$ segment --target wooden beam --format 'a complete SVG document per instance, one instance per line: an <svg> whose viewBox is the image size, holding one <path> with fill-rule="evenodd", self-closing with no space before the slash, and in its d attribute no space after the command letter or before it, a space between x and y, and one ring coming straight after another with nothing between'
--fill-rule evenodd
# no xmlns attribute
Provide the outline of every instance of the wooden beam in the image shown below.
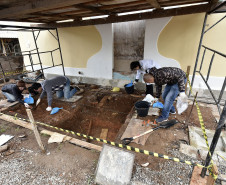
<svg viewBox="0 0 226 185"><path fill-rule="evenodd" d="M102 147L97 145L93 144L77 139L73 138L69 136L67 136L63 139L66 141L68 141L73 144L83 147L90 149L95 149L93 150L101 151L102 149ZM44 134L50 135L50 136L54 134L54 132L46 130L42 130L41 133Z"/></svg>
<svg viewBox="0 0 226 185"><path fill-rule="evenodd" d="M102 149L102 147L100 146L89 143L86 142L69 136L66 136L64 140L66 140L73 144L75 144L86 148L93 149L99 151L103 150ZM29 123L22 120L15 119L11 116L10 116L3 114L4 115L0 115L0 119L4 120L8 122L10 122L23 127L28 129L33 130L32 125ZM41 133L44 133L48 135L51 135L55 132L50 131L45 129L46 130L42 130Z"/></svg>
<svg viewBox="0 0 226 185"><path fill-rule="evenodd" d="M111 13L111 12L104 10L102 10L96 7L92 7L87 5L78 4L80 5L75 5L76 9L78 7L79 8L91 10L93 12L104 14L106 15L110 15Z"/></svg>
<svg viewBox="0 0 226 185"><path fill-rule="evenodd" d="M42 143L40 135L38 131L37 126L34 120L32 113L30 109L26 109L27 114L31 123L34 134L37 142L39 146L43 153L44 151L45 153L45 149L43 143Z"/></svg>
<svg viewBox="0 0 226 185"><path fill-rule="evenodd" d="M50 9L58 8L68 6L70 6L82 3L90 2L90 0L47 0L36 0L36 1L24 4L23 6L18 6L4 9L0 11L0 19L17 17L22 15L32 13L39 12Z"/></svg>
<svg viewBox="0 0 226 185"><path fill-rule="evenodd" d="M157 9L160 9L161 7L157 0L145 0L150 4L152 4L150 5Z"/></svg>
<svg viewBox="0 0 226 185"><path fill-rule="evenodd" d="M77 21L65 23L47 24L40 24L36 25L36 24L30 26L48 27L50 28L59 27L57 28L64 27L69 27L84 26L91 25L106 24L111 23L124 22L138 20L142 20L156 18L172 16L184 15L189 14L199 13L208 11L209 7L209 4L203 4L205 5L200 5L178 8L164 10L162 9L157 9L151 12L137 14L120 16L110 16L107 18L97 19L81 21Z"/></svg>

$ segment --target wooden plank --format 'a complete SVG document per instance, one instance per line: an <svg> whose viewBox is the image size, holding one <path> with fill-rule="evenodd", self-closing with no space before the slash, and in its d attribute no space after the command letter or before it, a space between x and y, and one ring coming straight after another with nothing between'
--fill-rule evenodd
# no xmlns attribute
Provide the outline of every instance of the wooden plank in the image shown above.
<svg viewBox="0 0 226 185"><path fill-rule="evenodd" d="M52 0L47 0L49 1L43 0L37 0L29 3L26 3L22 6L17 6L9 8L4 9L0 11L0 19L6 18L10 18L19 17L23 15L36 12L40 12L45 10L57 8L63 7L70 6L82 3L90 2L91 0Z"/></svg>
<svg viewBox="0 0 226 185"><path fill-rule="evenodd" d="M207 179L207 184L205 185L214 185L216 180L210 175L209 175ZM214 164L212 170L215 175L218 175L219 174L217 166Z"/></svg>
<svg viewBox="0 0 226 185"><path fill-rule="evenodd" d="M153 7L158 9L161 8L161 7L157 0L145 0L150 4L152 5L150 6L154 6Z"/></svg>
<svg viewBox="0 0 226 185"><path fill-rule="evenodd" d="M193 170L192 175L190 182L190 185L206 185L207 179L207 177L203 178L199 175L201 175L202 168L195 166Z"/></svg>
<svg viewBox="0 0 226 185"><path fill-rule="evenodd" d="M93 149L99 151L103 150L102 149L102 147L100 146L89 143L86 142L69 136L66 136L64 140L66 140L73 144L75 144L86 148ZM0 115L0 119L4 120L8 122L10 122L23 127L28 129L33 130L32 126L31 124L21 120L15 119L13 117L6 115L2 114L4 115ZM54 132L46 130L42 130L41 133L44 133L50 135L54 133Z"/></svg>
<svg viewBox="0 0 226 185"><path fill-rule="evenodd" d="M83 147L90 149L95 149L93 150L101 151L102 149L102 147L97 145L92 144L78 139L72 138L74 137L67 136L63 139L66 141L68 141L73 144ZM46 130L42 130L41 133L44 134L50 135L50 136L54 134L54 132Z"/></svg>
<svg viewBox="0 0 226 185"><path fill-rule="evenodd" d="M100 136L101 139L105 139L106 140L107 139L108 129L102 129Z"/></svg>
<svg viewBox="0 0 226 185"><path fill-rule="evenodd" d="M201 5L178 8L164 10L162 9L158 9L151 12L142 13L138 14L127 15L119 16L110 16L104 19L97 19L82 21L67 22L63 23L37 24L30 25L32 26L45 28L50 27L48 28L54 27L52 28L59 27L57 28L64 27L69 27L84 26L91 25L106 24L111 23L124 22L138 20L142 20L156 18L172 16L182 15L198 13L205 12L209 9L209 4L203 4Z"/></svg>
<svg viewBox="0 0 226 185"><path fill-rule="evenodd" d="M23 127L26 128L31 129L29 130L33 130L32 125L30 123L20 120L18 120L18 118L10 116L3 114L4 115L0 115L0 119L10 122Z"/></svg>
<svg viewBox="0 0 226 185"><path fill-rule="evenodd" d="M30 109L26 109L27 114L31 123L33 132L34 132L36 140L40 148L44 153L45 151L45 149L43 144L41 140L41 138L38 131L37 126L35 122L32 114Z"/></svg>
<svg viewBox="0 0 226 185"><path fill-rule="evenodd" d="M89 136L91 131L92 125L92 120L90 120L89 125L89 127L86 135ZM89 140L90 139L86 138L86 142L89 142Z"/></svg>

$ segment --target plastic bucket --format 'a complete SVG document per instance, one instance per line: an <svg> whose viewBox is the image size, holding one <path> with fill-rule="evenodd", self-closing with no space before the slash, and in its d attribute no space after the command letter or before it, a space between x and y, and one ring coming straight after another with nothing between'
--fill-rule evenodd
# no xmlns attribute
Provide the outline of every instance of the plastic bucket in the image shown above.
<svg viewBox="0 0 226 185"><path fill-rule="evenodd" d="M138 116L143 117L147 116L149 109L150 106L148 102L144 101L139 101L135 103L135 108L137 111Z"/></svg>
<svg viewBox="0 0 226 185"><path fill-rule="evenodd" d="M132 94L134 91L134 85L127 87L128 84L125 84L124 86L125 90L128 94Z"/></svg>

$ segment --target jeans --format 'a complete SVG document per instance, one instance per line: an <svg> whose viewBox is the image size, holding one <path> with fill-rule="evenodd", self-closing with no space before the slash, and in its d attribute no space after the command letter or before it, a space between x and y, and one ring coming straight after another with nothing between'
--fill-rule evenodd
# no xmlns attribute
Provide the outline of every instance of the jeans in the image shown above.
<svg viewBox="0 0 226 185"><path fill-rule="evenodd" d="M76 89L75 88L71 90L70 89L70 81L71 80L67 79L66 85L65 85L63 90L57 91L56 94L57 98L60 98L64 96L65 99L69 99L70 98L76 93Z"/></svg>
<svg viewBox="0 0 226 185"><path fill-rule="evenodd" d="M173 103L176 98L180 92L179 89L178 84L174 84L172 85L166 85L166 86L162 95L162 97L164 101L164 106L162 110L162 117L164 118L168 118L169 116L170 111L173 112L175 112L176 111L174 105L173 107ZM186 84L186 80L185 78L185 82Z"/></svg>
<svg viewBox="0 0 226 185"><path fill-rule="evenodd" d="M5 92L2 91L3 95L9 100L12 101L16 101L16 100L15 96L9 93Z"/></svg>

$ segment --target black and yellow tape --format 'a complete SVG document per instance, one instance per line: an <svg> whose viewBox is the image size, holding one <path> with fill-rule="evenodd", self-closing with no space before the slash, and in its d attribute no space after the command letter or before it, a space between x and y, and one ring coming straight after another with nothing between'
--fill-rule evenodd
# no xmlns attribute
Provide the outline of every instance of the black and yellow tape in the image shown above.
<svg viewBox="0 0 226 185"><path fill-rule="evenodd" d="M199 107L198 103L196 99L194 99L196 105L198 116L198 117L200 124L203 134L204 139L205 139L209 155L211 156L210 150L208 142L208 140L205 127L203 118ZM214 163L213 162L212 157L211 159L211 163L208 168L209 171L212 176L216 181L217 178L217 174L216 176L213 172L212 174L212 168ZM191 84L189 78L187 78L190 90L193 96L195 97L195 96L192 90Z"/></svg>
<svg viewBox="0 0 226 185"><path fill-rule="evenodd" d="M196 166L204 168L204 166L200 164L185 160L178 158L168 156L163 154L158 154L160 153L153 152L146 150L144 150L130 146L125 145L116 143L111 141L109 141L102 139L91 136L88 136L84 134L73 132L75 131L69 131L71 130L64 129L57 127L44 123L40 122L35 122L38 124L47 127L55 129L59 131L65 132L68 133L93 140L108 144L131 151L133 151L139 153L165 159L167 160L171 160L177 162L184 163L189 165ZM29 120L23 118L17 117L17 119L25 121L30 122ZM0 112L0 116L5 114L1 113ZM6 116L10 116L12 115L8 115ZM210 166L206 167L209 168Z"/></svg>
<svg viewBox="0 0 226 185"><path fill-rule="evenodd" d="M8 72L4 72L4 75L9 75L11 74L22 73L20 74L25 73L28 71L22 71L24 70L20 71L22 70L18 71L14 71ZM0 74L3 75L2 71Z"/></svg>

